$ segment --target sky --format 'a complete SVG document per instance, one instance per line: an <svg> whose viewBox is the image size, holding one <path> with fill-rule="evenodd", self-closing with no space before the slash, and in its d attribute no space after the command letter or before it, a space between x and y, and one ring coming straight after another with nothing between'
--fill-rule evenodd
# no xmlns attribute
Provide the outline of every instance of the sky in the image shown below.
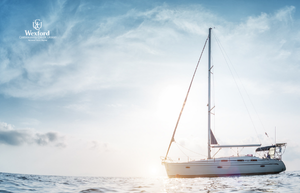
<svg viewBox="0 0 300 193"><path fill-rule="evenodd" d="M165 155L188 87L208 33L208 29L212 27L213 102L214 110L212 128L219 145L259 143L269 145L276 142L286 142L287 146L283 159L288 171L299 170L300 152L299 131L300 83L300 3L296 1L246 1L242 0L212 1L116 1L0 1L0 153L0 172L51 175L135 177L136 176L167 176L159 158ZM203 55L184 111L170 153L170 157L185 159L194 157L204 159L207 152L207 47ZM28 38L29 31L38 33L35 22L42 22L39 32L49 32L48 39ZM218 156L232 155L236 152L227 149L220 152ZM254 148L240 150L241 154L254 154Z"/></svg>

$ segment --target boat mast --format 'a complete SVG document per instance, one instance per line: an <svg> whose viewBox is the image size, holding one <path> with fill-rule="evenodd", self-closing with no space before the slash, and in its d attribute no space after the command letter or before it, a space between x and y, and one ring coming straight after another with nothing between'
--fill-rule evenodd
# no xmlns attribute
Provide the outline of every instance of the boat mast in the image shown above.
<svg viewBox="0 0 300 193"><path fill-rule="evenodd" d="M208 159L211 159L211 111L210 113L211 107L211 29L213 28L209 28L209 38L208 55Z"/></svg>

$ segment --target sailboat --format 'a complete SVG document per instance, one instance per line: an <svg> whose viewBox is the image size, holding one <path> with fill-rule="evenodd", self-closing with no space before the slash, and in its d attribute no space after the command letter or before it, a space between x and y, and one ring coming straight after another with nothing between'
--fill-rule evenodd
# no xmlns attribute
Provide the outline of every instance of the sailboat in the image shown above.
<svg viewBox="0 0 300 193"><path fill-rule="evenodd" d="M168 177L172 178L177 177L183 178L194 177L214 177L238 175L253 175L276 174L286 170L285 164L282 160L283 148L286 148L286 143L276 143L269 146L261 147L261 144L228 145L219 145L211 129L211 68L211 32L212 28L209 28L209 34L204 47L205 47L208 40L208 111L208 153L206 159L189 161L175 161L168 157L169 150L172 144L175 140L174 137L180 118L182 112L187 99L188 93L187 95L182 108L166 154L162 159L162 163L165 167ZM219 148L219 150L223 148L238 148L240 147L258 147L255 152L264 154L261 156L253 156L251 153L244 156L237 155L237 156L224 157L216 158L211 156L211 148ZM200 59L199 60L192 79L193 81ZM192 82L191 83L188 92L189 92ZM200 57L201 58L203 50Z"/></svg>

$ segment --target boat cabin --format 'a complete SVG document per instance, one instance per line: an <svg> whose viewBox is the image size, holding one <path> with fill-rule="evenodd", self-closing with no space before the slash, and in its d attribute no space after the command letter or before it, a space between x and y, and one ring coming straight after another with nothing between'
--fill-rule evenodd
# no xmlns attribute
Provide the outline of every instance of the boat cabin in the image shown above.
<svg viewBox="0 0 300 193"><path fill-rule="evenodd" d="M263 154L262 158L263 157L265 159L276 159L281 160L282 158L282 156L285 150L286 144L287 143L277 143L277 144L270 146L266 146L257 148L256 151L256 152L260 153L261 151Z"/></svg>

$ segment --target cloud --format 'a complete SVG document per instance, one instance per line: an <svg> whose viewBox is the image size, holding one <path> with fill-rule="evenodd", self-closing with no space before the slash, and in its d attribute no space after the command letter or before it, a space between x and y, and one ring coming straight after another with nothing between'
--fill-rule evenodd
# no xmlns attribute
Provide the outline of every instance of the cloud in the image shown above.
<svg viewBox="0 0 300 193"><path fill-rule="evenodd" d="M281 9L276 12L275 17L277 20L285 22L286 24L294 22L293 21L293 14L295 13L295 9L297 9L293 6L286 6L285 8Z"/></svg>
<svg viewBox="0 0 300 193"><path fill-rule="evenodd" d="M46 98L59 97L67 94L122 86L139 85L138 79L149 80L156 72L157 59L151 62L150 58L156 58L164 53L167 46L176 39L180 39L189 33L194 34L204 33L207 27L199 26L207 19L213 17L201 9L201 14L195 8L191 12L180 8L175 11L167 6L160 6L148 11L129 10L123 14L111 17L95 14L93 20L88 20L91 10L83 3L72 11L65 5L57 4L57 9L62 11L56 11L48 17L44 18L44 25L49 24L49 30L59 38L52 41L34 44L18 39L7 42L0 51L1 66L0 83L0 91L8 96L30 98ZM199 22L195 18L195 12L197 18L202 18ZM20 29L20 34L24 33L24 29ZM28 23L33 22L28 19Z"/></svg>
<svg viewBox="0 0 300 193"><path fill-rule="evenodd" d="M61 147L65 147L65 144L59 141L62 141L62 137L60 137L57 133L53 132L47 132L49 133L42 134L36 133L34 139L35 143L41 146L45 146L53 143L56 145L54 146Z"/></svg>
<svg viewBox="0 0 300 193"><path fill-rule="evenodd" d="M148 84L158 84L170 78L173 68L182 73L181 67L186 63L194 65L196 56L195 51L199 52L199 46L194 41L206 39L208 27L215 26L216 32L223 41L226 49L231 50L230 55L241 54L236 60L242 61L241 66L251 66L250 75L258 72L257 68L263 68L264 72L271 71L265 69L271 67L274 75L270 81L276 80L278 76L285 77L290 75L298 81L299 68L295 66L299 62L297 45L300 41L297 30L292 30L292 24L295 22L293 16L296 7L291 6L285 7L274 13L262 13L257 16L252 16L239 23L233 23L213 14L201 5L185 6L170 6L166 4L144 11L133 9L122 10L119 14L107 15L99 14L106 5L109 10L109 2L104 6L91 6L87 3L74 4L70 9L67 1L63 3L54 3L51 14L46 15L42 18L44 26L48 28L57 37L55 40L36 44L18 39L5 43L0 50L0 92L9 96L27 98L51 98L97 90L128 88L136 88L141 89ZM70 108L86 108L83 106L70 106ZM18 29L20 34L24 33L24 29ZM9 32L18 30L6 28ZM32 22L29 18L28 23Z"/></svg>
<svg viewBox="0 0 300 193"><path fill-rule="evenodd" d="M0 144L10 145L15 146L20 146L26 144L35 144L41 146L53 146L62 148L66 146L65 142L64 137L55 132L39 133L32 130L19 130L15 129L12 125L2 122L0 122Z"/></svg>
<svg viewBox="0 0 300 193"><path fill-rule="evenodd" d="M114 152L118 150L114 147L113 146L113 145L108 143L104 143L97 141L93 140L95 141L89 141L88 146L90 146L90 148L88 149L100 152Z"/></svg>

